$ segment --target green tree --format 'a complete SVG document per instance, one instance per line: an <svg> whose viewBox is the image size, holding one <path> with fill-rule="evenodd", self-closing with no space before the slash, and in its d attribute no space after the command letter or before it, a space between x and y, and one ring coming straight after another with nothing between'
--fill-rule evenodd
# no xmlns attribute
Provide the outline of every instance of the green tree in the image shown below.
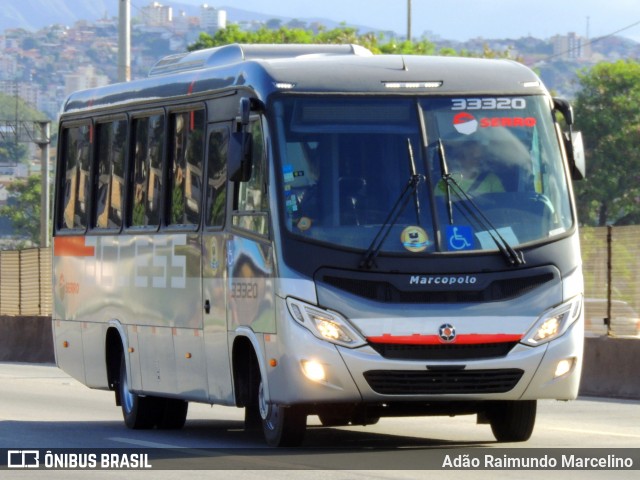
<svg viewBox="0 0 640 480"><path fill-rule="evenodd" d="M587 178L575 184L579 213L581 222L589 225L602 226L609 224L620 224L637 223L640 217L640 63L630 60L612 63L600 63L587 72L579 73L581 88L575 101L576 127L583 132L587 159Z"/></svg>
<svg viewBox="0 0 640 480"><path fill-rule="evenodd" d="M375 54L430 55L455 56L471 56L493 58L512 58L510 49L501 52L493 51L486 45L482 54L476 54L468 52L457 52L451 48L444 48L437 52L433 43L424 38L415 41L391 39L385 39L385 35L371 32L360 34L357 29L343 24L336 28L329 30L314 23L312 28L303 28L303 23L290 22L287 26L282 26L278 20L270 20L267 24L256 31L244 31L236 24L229 25L224 29L218 30L213 36L202 32L197 41L189 46L187 50L192 51L235 43L255 44L280 43L294 43L307 44L311 43L326 44L355 44L365 47Z"/></svg>
<svg viewBox="0 0 640 480"><path fill-rule="evenodd" d="M21 99L14 96L9 96L4 94L0 94L0 121L4 124L6 121L15 125L17 115L17 121L43 120L47 117L42 113L32 108L25 102ZM5 131L0 138L0 162L20 162L28 160L27 156L28 150L27 144L17 143L9 131Z"/></svg>
<svg viewBox="0 0 640 480"><path fill-rule="evenodd" d="M316 34L312 29L292 28L283 25L276 29L264 27L252 32L241 30L238 25L232 24L223 29L219 30L213 35L201 33L197 41L189 46L187 50L192 51L235 43L258 44L274 43L279 44L289 44L293 43L304 44L316 43L323 44L357 44L369 49L376 54L384 53L411 54L435 54L435 46L427 40L421 40L417 42L404 41L400 42L393 41L382 43L382 37L369 32L364 34L359 34L357 29L343 25L330 30L320 27Z"/></svg>
<svg viewBox="0 0 640 480"><path fill-rule="evenodd" d="M27 160L28 149L26 145L21 143L17 143L8 135L6 140L0 140L0 163L19 163Z"/></svg>
<svg viewBox="0 0 640 480"><path fill-rule="evenodd" d="M18 180L10 184L7 189L11 197L10 204L0 208L0 215L4 216L9 218L16 232L18 232L29 240L35 245L39 244L40 229L41 195L41 185L40 176L36 175L32 175L25 180Z"/></svg>
<svg viewBox="0 0 640 480"><path fill-rule="evenodd" d="M19 120L46 120L46 115L33 108L21 99L11 95L7 95L0 93L0 119L5 120L14 120L16 117L16 113Z"/></svg>

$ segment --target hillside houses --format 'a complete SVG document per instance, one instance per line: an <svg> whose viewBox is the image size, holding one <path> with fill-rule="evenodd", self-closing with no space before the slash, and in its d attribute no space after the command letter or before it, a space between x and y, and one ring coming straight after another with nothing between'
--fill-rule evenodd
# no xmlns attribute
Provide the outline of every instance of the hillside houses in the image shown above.
<svg viewBox="0 0 640 480"><path fill-rule="evenodd" d="M80 21L71 26L55 25L33 32L22 29L11 29L0 33L0 93L15 95L15 84L32 92L28 97L18 94L37 109L46 113L51 119L55 119L64 100L72 91L113 82L117 77L117 18L104 18L96 22ZM146 76L148 70L161 57L171 53L185 51L189 43L194 43L201 30L199 17L190 17L180 14L165 21L161 15L132 20L132 78ZM212 24L225 26L224 22L217 24L212 20L212 7L203 6L203 18L210 29ZM154 1L145 12L164 7Z"/></svg>
<svg viewBox="0 0 640 480"><path fill-rule="evenodd" d="M19 96L55 121L63 101L71 91L117 81L117 18L103 18L94 22L80 21L71 26L53 25L34 32L18 29L11 29L0 33L0 93L14 95L19 84ZM515 58L538 70L548 87L566 96L572 96L571 86L577 69L605 59L636 58L640 57L640 47L637 43L615 37L598 40L585 39L574 33L566 33L545 40L529 38L513 39L471 39L466 42L453 42L438 38L431 40L439 47L450 47L458 51L473 54L480 54L488 49L498 52L509 50ZM223 10L218 10L206 4L201 5L199 16L190 16L157 2L150 2L148 6L135 13L132 22L131 47L131 78L144 77L152 65L165 55L185 51L188 45L194 43L202 30L211 34L231 21ZM242 21L241 28L254 29L274 22L252 22ZM573 55L565 50L572 45L580 45L580 55Z"/></svg>

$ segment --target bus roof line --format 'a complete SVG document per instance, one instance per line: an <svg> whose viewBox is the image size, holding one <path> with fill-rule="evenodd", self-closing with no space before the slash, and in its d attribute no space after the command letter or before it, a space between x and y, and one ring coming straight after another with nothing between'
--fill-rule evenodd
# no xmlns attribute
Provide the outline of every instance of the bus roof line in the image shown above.
<svg viewBox="0 0 640 480"><path fill-rule="evenodd" d="M150 77L205 68L233 65L244 61L261 59L265 60L291 58L312 55L316 56L323 55L344 55L373 56L372 52L365 48L354 44L347 44L341 45L331 44L231 44L223 46L166 56L155 64L151 69L148 75Z"/></svg>
<svg viewBox="0 0 640 480"><path fill-rule="evenodd" d="M75 92L65 102L62 113L78 113L101 108L119 108L125 105L144 104L170 99L186 98L227 89L248 89L263 103L274 92L316 94L375 94L398 95L414 94L447 95L518 95L549 94L535 73L518 63L505 60L432 56L373 55L365 49L352 45L244 45L234 44L165 58L159 62L155 75L146 78ZM292 88L279 87L286 84Z"/></svg>

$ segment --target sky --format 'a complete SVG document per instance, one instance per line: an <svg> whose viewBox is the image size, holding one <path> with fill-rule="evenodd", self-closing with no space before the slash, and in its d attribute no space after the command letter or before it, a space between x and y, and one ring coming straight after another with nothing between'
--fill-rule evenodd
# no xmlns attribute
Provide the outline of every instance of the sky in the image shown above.
<svg viewBox="0 0 640 480"><path fill-rule="evenodd" d="M558 34L574 33L592 38L611 34L619 30L626 29L618 34L640 42L640 0L538 0L526 1L504 0L411 0L412 10L412 34L418 37L429 31L445 39L464 41L477 37L492 38L519 38L529 36L545 39ZM299 19L322 18L385 30L391 30L404 35L407 31L407 0L208 0L209 5L219 8L227 6L268 14ZM182 3L201 4L207 0L178 0ZM171 4L170 0L164 0L163 4Z"/></svg>

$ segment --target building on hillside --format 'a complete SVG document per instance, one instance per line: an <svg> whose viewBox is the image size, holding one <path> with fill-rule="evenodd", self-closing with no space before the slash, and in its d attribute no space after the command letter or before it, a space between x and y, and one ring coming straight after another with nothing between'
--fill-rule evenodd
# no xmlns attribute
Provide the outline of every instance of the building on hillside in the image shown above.
<svg viewBox="0 0 640 480"><path fill-rule="evenodd" d="M13 55L0 54L0 80L11 80L17 77L18 73L18 63L17 56Z"/></svg>
<svg viewBox="0 0 640 480"><path fill-rule="evenodd" d="M109 79L107 76L96 73L95 69L93 65L87 65L79 67L72 73L64 75L65 87L65 95L69 95L75 91L104 86L109 84Z"/></svg>
<svg viewBox="0 0 640 480"><path fill-rule="evenodd" d="M553 56L565 60L585 60L589 59L591 55L591 51L588 38L580 36L574 32L570 32L566 35L557 35L551 38L553 46Z"/></svg>
<svg viewBox="0 0 640 480"><path fill-rule="evenodd" d="M204 3L201 7L200 26L203 31L209 33L214 33L218 30L226 28L227 16L227 12L205 4Z"/></svg>
<svg viewBox="0 0 640 480"><path fill-rule="evenodd" d="M172 7L162 5L158 2L154 2L149 5L141 9L141 20L144 25L151 27L168 27L172 25L173 17L173 11Z"/></svg>
<svg viewBox="0 0 640 480"><path fill-rule="evenodd" d="M0 93L5 95L14 97L16 95L25 102L33 106L37 106L39 99L39 89L37 85L31 83L17 82L8 80L0 81Z"/></svg>

